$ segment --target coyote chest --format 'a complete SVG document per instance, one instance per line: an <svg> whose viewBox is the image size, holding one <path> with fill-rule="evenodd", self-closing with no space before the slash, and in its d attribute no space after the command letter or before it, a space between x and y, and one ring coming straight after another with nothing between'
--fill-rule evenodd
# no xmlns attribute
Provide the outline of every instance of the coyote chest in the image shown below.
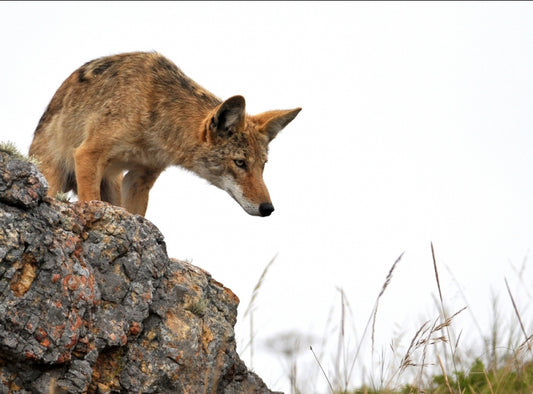
<svg viewBox="0 0 533 394"><path fill-rule="evenodd" d="M257 115L246 115L244 98L238 95L222 101L189 78L173 63L158 53L135 52L105 57L88 62L72 73L58 89L36 127L29 153L39 160L41 170L49 184L49 195L54 196L59 192L76 191L79 201L102 200L124 207L132 213L144 215L147 208L149 192L157 178L167 166L176 165L187 169L227 192L251 215L268 216L274 209L263 179L263 169L267 159L268 145L277 134L294 119L301 109L267 111Z"/></svg>

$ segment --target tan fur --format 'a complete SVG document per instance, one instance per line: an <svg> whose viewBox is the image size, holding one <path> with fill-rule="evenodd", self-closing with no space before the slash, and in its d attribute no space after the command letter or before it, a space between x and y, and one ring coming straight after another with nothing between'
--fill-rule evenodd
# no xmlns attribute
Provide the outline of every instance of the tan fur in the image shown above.
<svg viewBox="0 0 533 394"><path fill-rule="evenodd" d="M162 171L170 165L178 165L194 172L218 187L227 191L249 214L266 216L274 211L262 175L267 156L269 142L297 115L300 109L271 111L253 116L245 114L245 102L243 96L235 96L223 102L190 79L170 61L158 53L136 52L105 57L88 62L70 75L57 91L39 122L29 153L39 160L41 170L49 183L49 195L55 196L57 192L76 191L80 201L100 199L124 207L130 212L144 215L147 207L149 191Z"/></svg>

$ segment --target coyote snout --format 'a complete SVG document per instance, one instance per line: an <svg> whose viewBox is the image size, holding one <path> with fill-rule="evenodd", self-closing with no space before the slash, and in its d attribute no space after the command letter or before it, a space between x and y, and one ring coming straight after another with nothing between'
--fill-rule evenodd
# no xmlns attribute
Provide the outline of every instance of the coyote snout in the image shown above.
<svg viewBox="0 0 533 394"><path fill-rule="evenodd" d="M258 216L269 216L274 210L273 206L269 199L265 198L265 202L255 202L248 199L244 196L241 187L234 181L228 179L224 180L221 188L229 193L241 206L245 211L251 215Z"/></svg>
<svg viewBox="0 0 533 394"><path fill-rule="evenodd" d="M262 186L263 192L255 195L264 196L256 201L246 197L243 192L241 185L231 178L227 177L223 181L221 188L229 193L241 206L245 211L251 215L264 217L269 215L275 210L272 204L267 190L262 179L262 174L258 174L257 183L258 186Z"/></svg>
<svg viewBox="0 0 533 394"><path fill-rule="evenodd" d="M262 177L270 141L295 118L301 109L268 111L257 115L246 115L244 98L238 95L222 101L187 77L180 69L160 54L137 52L106 57L90 61L71 74L58 89L40 120L29 152L39 160L41 170L49 182L49 195L55 196L57 192L75 191L81 201L100 199L124 207L130 212L145 215L149 191L160 174L167 166L176 165L188 169L227 192L251 215L268 216L275 210Z"/></svg>

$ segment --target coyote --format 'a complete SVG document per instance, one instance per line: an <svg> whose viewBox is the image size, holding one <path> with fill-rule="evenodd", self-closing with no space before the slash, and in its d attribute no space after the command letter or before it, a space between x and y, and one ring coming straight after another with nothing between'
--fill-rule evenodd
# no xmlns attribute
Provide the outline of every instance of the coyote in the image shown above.
<svg viewBox="0 0 533 394"><path fill-rule="evenodd" d="M245 113L245 99L238 95L222 101L189 78L172 62L158 53L134 52L99 58L85 64L71 74L58 89L38 123L29 152L40 162L40 169L49 183L48 195L55 196L57 192L75 191L80 201L99 200L122 206L132 213L144 215L147 208L149 191L160 174L170 165L177 165L189 170L230 194L249 215L268 216L275 210L263 180L263 171L267 158L269 142L296 117L302 108L269 111L253 116Z"/></svg>

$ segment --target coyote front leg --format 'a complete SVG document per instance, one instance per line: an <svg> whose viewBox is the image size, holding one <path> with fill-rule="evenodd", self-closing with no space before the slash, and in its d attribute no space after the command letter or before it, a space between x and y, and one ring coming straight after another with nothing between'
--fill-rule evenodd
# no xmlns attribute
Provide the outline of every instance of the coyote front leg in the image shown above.
<svg viewBox="0 0 533 394"><path fill-rule="evenodd" d="M74 151L75 169L77 188L78 200L82 201L101 200L100 187L105 163L101 163L101 157L104 156L102 151L92 144L86 141Z"/></svg>

